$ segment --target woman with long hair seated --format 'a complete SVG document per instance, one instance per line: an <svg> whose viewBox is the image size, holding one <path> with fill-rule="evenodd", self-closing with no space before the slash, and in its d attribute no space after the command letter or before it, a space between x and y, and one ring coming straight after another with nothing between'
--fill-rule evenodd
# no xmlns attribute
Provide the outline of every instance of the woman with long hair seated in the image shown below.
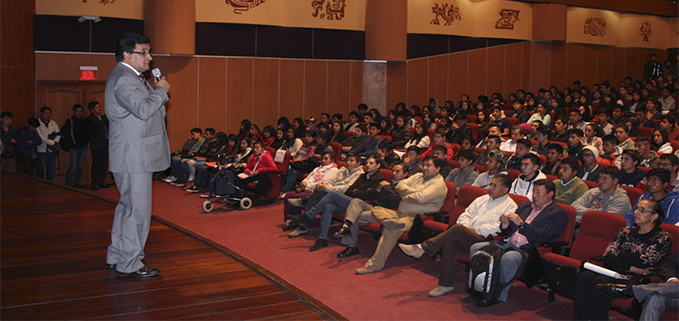
<svg viewBox="0 0 679 321"><path fill-rule="evenodd" d="M253 152L248 161L243 173L239 174L235 180L236 185L246 191L247 184L251 182L256 182L256 187L255 191L256 197L260 197L266 194L273 186L271 181L265 173L278 170L273 158L273 156L266 150L263 141L257 141L252 144L252 150Z"/></svg>
<svg viewBox="0 0 679 321"><path fill-rule="evenodd" d="M638 284L654 272L663 260L670 252L672 242L670 234L661 229L663 210L660 203L652 199L645 199L640 201L634 209L634 226L623 228L605 250L603 259L605 267L623 275L628 275L629 279L619 280L590 271L584 271L578 277L576 282L574 300L574 320L608 320L608 315L613 299L597 290L597 285L610 283L631 284Z"/></svg>

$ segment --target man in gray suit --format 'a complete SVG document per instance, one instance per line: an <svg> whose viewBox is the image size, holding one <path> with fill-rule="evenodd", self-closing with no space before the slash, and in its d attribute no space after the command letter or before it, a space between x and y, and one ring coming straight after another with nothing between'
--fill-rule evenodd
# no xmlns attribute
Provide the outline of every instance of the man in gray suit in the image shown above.
<svg viewBox="0 0 679 321"><path fill-rule="evenodd" d="M118 38L115 55L118 63L111 72L108 78L105 90L105 104L110 125L109 142L110 170L113 174L120 196L115 212L111 235L112 242L108 249L106 261L106 269L116 269L119 276L134 277L149 277L159 275L160 270L146 267L144 257L144 248L148 235L151 216L152 186L152 173L165 170L170 165L170 152L165 123L166 110L164 105L168 100L169 83L163 77L155 82L155 89L148 84L142 73L149 69L152 59L148 37L128 32Z"/></svg>

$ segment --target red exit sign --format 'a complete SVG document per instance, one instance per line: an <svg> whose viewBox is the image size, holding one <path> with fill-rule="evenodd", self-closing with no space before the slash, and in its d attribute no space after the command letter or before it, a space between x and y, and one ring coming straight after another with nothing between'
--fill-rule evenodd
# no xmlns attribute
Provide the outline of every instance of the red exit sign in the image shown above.
<svg viewBox="0 0 679 321"><path fill-rule="evenodd" d="M80 75L79 80L82 81L93 81L97 80L97 75L98 67L96 66L80 66Z"/></svg>

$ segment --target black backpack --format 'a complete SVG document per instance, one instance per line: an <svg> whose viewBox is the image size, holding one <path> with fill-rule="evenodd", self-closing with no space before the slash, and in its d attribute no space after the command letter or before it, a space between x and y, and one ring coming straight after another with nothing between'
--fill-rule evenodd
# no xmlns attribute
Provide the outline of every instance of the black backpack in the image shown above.
<svg viewBox="0 0 679 321"><path fill-rule="evenodd" d="M473 299L474 305L480 307L486 307L499 302L499 297L502 291L506 286L514 281L516 274L508 283L500 283L501 267L501 257L506 251L516 250L511 248L505 249L500 248L496 243L492 242L490 244L479 249L470 259L470 264L469 279L465 289L469 293ZM517 275L521 273L522 267L521 265L517 271ZM525 258L523 251L519 251L522 255Z"/></svg>

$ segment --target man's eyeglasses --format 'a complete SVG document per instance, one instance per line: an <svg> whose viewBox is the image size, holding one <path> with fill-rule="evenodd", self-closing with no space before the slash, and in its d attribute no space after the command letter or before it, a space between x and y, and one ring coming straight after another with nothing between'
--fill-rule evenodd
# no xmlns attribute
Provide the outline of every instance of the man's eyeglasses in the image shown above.
<svg viewBox="0 0 679 321"><path fill-rule="evenodd" d="M151 51L145 51L139 52L133 51L129 51L129 53L139 54L142 55L147 56L145 55L151 56Z"/></svg>

